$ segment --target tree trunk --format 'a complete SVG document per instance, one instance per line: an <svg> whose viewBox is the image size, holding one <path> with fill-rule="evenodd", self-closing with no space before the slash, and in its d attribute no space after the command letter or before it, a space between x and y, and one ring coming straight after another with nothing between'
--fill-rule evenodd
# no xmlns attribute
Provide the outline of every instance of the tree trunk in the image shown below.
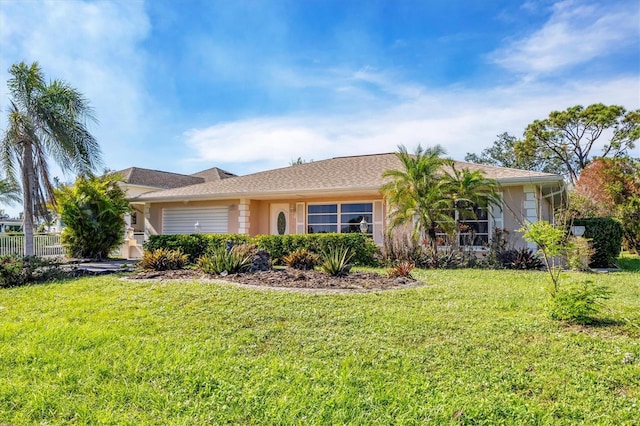
<svg viewBox="0 0 640 426"><path fill-rule="evenodd" d="M22 172L23 204L23 219L24 241L24 255L29 256L34 254L34 247L33 192L33 187L35 176L33 161L33 155L32 144L28 141L23 141L22 160L23 165Z"/></svg>

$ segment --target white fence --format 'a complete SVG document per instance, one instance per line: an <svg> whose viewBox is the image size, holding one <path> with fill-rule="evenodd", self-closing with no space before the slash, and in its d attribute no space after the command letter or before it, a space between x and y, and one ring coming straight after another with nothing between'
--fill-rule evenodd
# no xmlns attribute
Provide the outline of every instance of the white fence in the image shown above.
<svg viewBox="0 0 640 426"><path fill-rule="evenodd" d="M60 242L60 234L34 234L34 255L41 257L62 257L65 253L62 245ZM24 251L24 236L20 235L0 235L0 255L17 254L23 255Z"/></svg>

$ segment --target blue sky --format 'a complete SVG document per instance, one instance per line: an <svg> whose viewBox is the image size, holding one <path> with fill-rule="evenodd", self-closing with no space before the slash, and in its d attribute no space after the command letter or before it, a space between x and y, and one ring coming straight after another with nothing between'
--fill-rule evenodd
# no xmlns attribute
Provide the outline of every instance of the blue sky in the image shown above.
<svg viewBox="0 0 640 426"><path fill-rule="evenodd" d="M480 152L506 131L519 137L528 123L570 106L600 102L640 108L640 4L635 0L541 0L521 1L507 0L277 1L155 0L151 1L0 0L0 127L4 128L7 106L6 73L12 63L39 61L47 76L66 80L89 97L100 123L91 129L101 144L106 168L117 169L136 166L190 174L216 165L239 175L285 165L299 157L318 160L335 156L391 152L401 143L411 150L418 145L442 144L452 158L463 159L466 152ZM639 147L632 154L640 157Z"/></svg>

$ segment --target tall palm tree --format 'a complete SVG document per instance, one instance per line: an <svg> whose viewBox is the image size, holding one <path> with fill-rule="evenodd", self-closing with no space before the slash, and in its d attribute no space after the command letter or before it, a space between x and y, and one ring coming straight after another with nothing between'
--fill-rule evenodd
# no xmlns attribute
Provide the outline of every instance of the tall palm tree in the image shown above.
<svg viewBox="0 0 640 426"><path fill-rule="evenodd" d="M404 146L399 146L399 151L396 155L403 165L401 170L388 170L383 173L383 177L391 179L380 189L391 207L389 215L390 231L399 226L406 225L413 225L413 231L412 236L416 242L423 237L427 237L434 255L437 251L437 231L439 227L446 231L451 230L455 225L455 221L451 214L450 201L445 192L446 188L446 181L442 179L443 167L452 164L452 160L441 157L447 152L439 145L424 149L419 145L413 155L408 153Z"/></svg>
<svg viewBox="0 0 640 426"><path fill-rule="evenodd" d="M55 203L47 161L52 157L64 172L70 171L81 174L89 174L101 164L101 155L98 143L87 129L87 121L96 121L89 103L80 92L62 81L54 80L47 84L42 71L37 62L29 65L22 62L12 66L9 70L11 77L8 81L10 104L8 119L8 126L0 144L0 159L9 177L15 181L18 168L22 188L24 213L25 255L33 255L33 237L35 218L46 216L46 202Z"/></svg>

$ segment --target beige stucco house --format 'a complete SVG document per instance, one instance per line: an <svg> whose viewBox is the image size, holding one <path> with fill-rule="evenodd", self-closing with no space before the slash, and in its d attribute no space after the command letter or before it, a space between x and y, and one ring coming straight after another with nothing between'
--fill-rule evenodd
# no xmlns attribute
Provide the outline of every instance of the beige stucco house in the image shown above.
<svg viewBox="0 0 640 426"><path fill-rule="evenodd" d="M125 175L125 185L135 211L130 220L133 228L147 237L152 234L229 233L251 234L296 234L326 232L359 232L363 218L367 225L367 231L377 243L382 244L385 230L387 205L380 192L383 181L382 174L385 170L401 168L401 164L394 153L331 158L242 176L237 176L216 168L191 175L184 175L134 168L119 172ZM468 223L475 230L477 246L490 242L494 228L510 230L516 246L525 244L516 231L526 222L534 222L541 219L551 220L554 210L563 201L564 185L562 177L554 174L526 171L468 163L456 162L457 169L482 170L486 177L496 179L501 187L502 205Z"/></svg>

